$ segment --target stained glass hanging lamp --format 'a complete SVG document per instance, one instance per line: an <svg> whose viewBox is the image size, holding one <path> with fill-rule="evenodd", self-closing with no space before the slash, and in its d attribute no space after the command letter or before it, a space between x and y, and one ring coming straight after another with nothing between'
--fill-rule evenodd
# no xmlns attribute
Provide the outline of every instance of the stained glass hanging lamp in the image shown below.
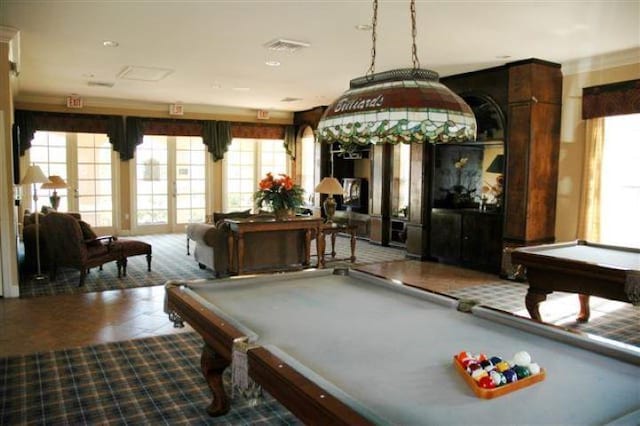
<svg viewBox="0 0 640 426"><path fill-rule="evenodd" d="M342 146L388 143L441 143L474 141L476 137L476 121L472 110L463 99L439 82L439 76L436 72L420 68L416 45L416 23L415 0L410 1L412 32L412 68L375 73L376 39L376 31L378 0L373 0L372 37L372 58L370 68L365 76L351 80L349 89L326 109L319 123L316 133L318 142L332 143L337 142Z"/></svg>

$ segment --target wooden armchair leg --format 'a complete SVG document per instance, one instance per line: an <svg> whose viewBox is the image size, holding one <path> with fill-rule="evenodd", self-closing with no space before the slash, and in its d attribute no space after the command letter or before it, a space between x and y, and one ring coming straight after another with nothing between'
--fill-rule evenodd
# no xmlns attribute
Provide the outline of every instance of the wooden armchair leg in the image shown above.
<svg viewBox="0 0 640 426"><path fill-rule="evenodd" d="M85 268L81 268L79 285L77 286L80 287L84 285L84 284L87 273L87 271Z"/></svg>
<svg viewBox="0 0 640 426"><path fill-rule="evenodd" d="M146 258L148 267L148 272L152 271L151 270L151 263L152 257L149 253L147 256L146 254Z"/></svg>

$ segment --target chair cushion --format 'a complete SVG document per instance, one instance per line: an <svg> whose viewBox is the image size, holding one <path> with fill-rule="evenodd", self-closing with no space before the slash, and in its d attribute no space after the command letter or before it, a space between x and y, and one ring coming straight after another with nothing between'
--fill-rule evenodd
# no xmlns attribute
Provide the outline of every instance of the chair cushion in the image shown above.
<svg viewBox="0 0 640 426"><path fill-rule="evenodd" d="M242 218L246 218L250 216L251 216L251 211L252 210L248 209L247 210L224 213L214 213L213 216L213 222L216 224L222 220L227 219Z"/></svg>

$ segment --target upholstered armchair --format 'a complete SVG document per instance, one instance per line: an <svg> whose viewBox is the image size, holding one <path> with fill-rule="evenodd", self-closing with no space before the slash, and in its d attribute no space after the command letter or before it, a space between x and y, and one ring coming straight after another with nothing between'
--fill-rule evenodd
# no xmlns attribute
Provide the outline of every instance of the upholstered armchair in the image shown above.
<svg viewBox="0 0 640 426"><path fill-rule="evenodd" d="M50 280L55 281L57 267L70 267L80 270L80 277L79 286L83 285L88 270L112 261L116 261L118 265L118 276L120 276L121 248L115 243L116 237L97 237L88 225L68 214L53 212L44 216L40 222L41 230L45 240L50 269Z"/></svg>

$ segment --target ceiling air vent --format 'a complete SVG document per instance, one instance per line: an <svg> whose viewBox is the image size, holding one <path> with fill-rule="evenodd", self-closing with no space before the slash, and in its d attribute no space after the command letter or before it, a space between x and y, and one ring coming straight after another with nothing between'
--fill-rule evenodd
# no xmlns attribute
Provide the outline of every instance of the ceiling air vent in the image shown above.
<svg viewBox="0 0 640 426"><path fill-rule="evenodd" d="M143 81L154 82L159 81L165 78L174 71L170 69L148 67L132 66L127 66L119 73L117 77L121 79Z"/></svg>
<svg viewBox="0 0 640 426"><path fill-rule="evenodd" d="M303 48L311 47L311 44L306 42L297 41L284 39L276 39L271 41L264 44L264 47L270 50L277 51L284 51L293 53Z"/></svg>
<svg viewBox="0 0 640 426"><path fill-rule="evenodd" d="M88 81L88 86L95 87L102 87L111 88L113 87L115 83L114 82L96 81Z"/></svg>
<svg viewBox="0 0 640 426"><path fill-rule="evenodd" d="M286 97L280 100L282 101L279 102L294 102L302 100L302 98L290 97Z"/></svg>

